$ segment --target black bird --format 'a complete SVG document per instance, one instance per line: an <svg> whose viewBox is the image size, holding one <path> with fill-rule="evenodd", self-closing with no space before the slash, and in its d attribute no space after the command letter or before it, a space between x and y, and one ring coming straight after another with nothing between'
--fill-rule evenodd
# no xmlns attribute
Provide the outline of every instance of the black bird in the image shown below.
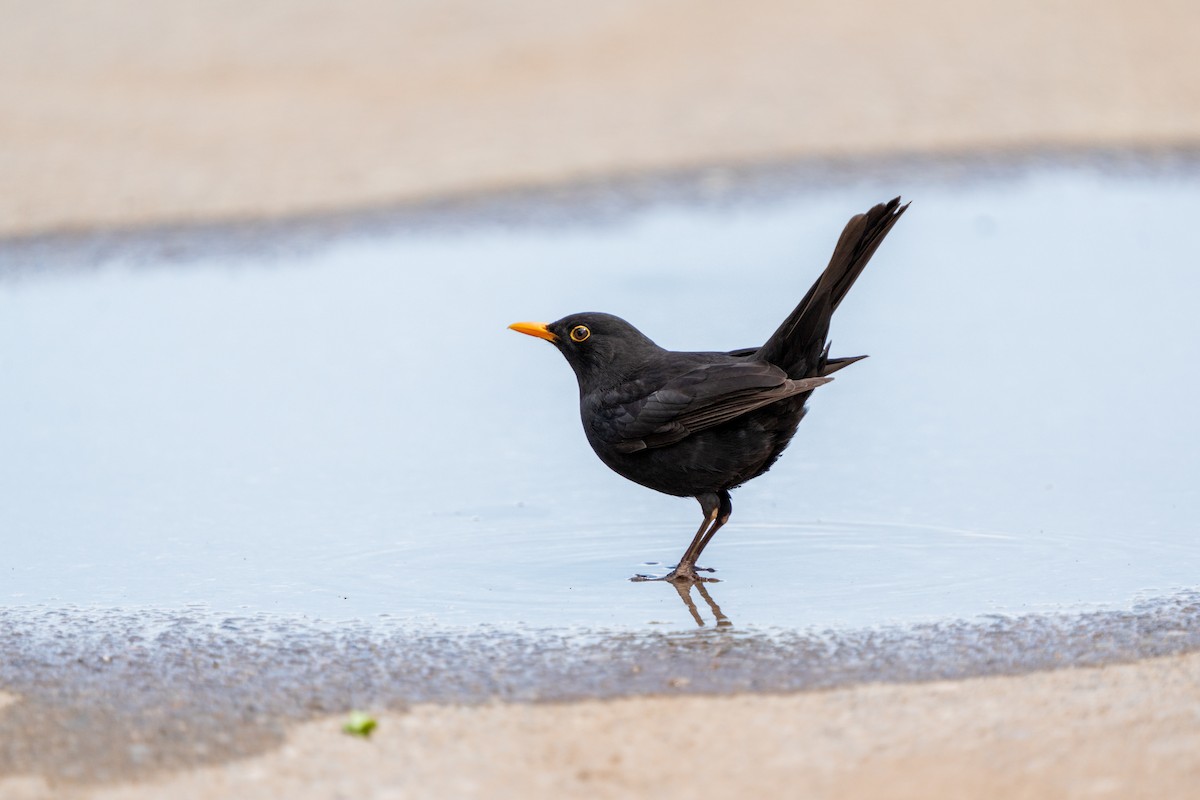
<svg viewBox="0 0 1200 800"><path fill-rule="evenodd" d="M814 389L832 380L829 375L865 357L830 358L827 338L831 316L894 224L908 207L897 198L850 218L823 273L792 312L761 347L724 352L677 352L664 350L623 319L604 313L576 313L549 324L522 322L508 326L513 330L550 341L567 359L578 379L582 422L589 443L601 460L615 472L642 485L670 495L695 497L703 508L704 520L676 567L665 579L680 583L699 581L694 565L704 548L732 514L730 490L766 472L787 446L805 413L805 403Z"/></svg>

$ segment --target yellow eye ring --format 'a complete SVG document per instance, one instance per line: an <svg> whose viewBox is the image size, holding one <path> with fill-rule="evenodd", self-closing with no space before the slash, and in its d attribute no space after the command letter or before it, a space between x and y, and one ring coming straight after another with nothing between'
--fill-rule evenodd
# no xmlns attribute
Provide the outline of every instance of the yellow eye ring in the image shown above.
<svg viewBox="0 0 1200 800"><path fill-rule="evenodd" d="M580 343L586 340L590 337L590 331L586 326L578 325L571 329L569 336L571 340L577 343Z"/></svg>

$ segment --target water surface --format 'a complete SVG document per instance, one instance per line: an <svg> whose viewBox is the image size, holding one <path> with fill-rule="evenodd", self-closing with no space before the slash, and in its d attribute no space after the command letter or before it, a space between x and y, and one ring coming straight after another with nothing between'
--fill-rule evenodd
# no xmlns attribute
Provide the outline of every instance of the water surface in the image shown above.
<svg viewBox="0 0 1200 800"><path fill-rule="evenodd" d="M1118 608L1197 585L1200 429L1194 410L1200 354L1200 245L1193 234L1200 187L1194 180L1054 167L1017 177L951 183L920 179L798 191L745 203L653 205L591 223L465 226L335 238L305 254L235 257L224 251L180 266L110 255L97 270L0 275L1 605L188 609L389 620L422 625L656 630L691 627L697 621L671 586L628 583L631 574L672 564L699 523L699 505L626 483L594 459L580 431L573 374L551 346L504 330L508 322L600 309L628 318L664 347L724 350L761 343L816 278L848 216L901 192L914 203L833 320L834 355L872 355L817 391L794 443L771 472L734 493L734 517L704 554L723 582L707 587L723 618L740 627L793 629L900 624L992 614ZM716 612L694 592L698 618L713 626Z"/></svg>

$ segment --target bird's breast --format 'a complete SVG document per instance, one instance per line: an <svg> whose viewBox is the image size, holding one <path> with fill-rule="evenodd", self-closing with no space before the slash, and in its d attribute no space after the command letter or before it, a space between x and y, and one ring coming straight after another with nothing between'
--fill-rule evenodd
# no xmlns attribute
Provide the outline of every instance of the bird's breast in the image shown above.
<svg viewBox="0 0 1200 800"><path fill-rule="evenodd" d="M620 422L629 412L626 406L603 403L599 397L581 405L581 416L586 437L594 452L606 466L629 480L664 493L679 496L691 496L735 487L765 472L778 457L794 433L802 411L771 407L746 414L729 423L694 433L672 444L654 447L633 447L630 441L619 436Z"/></svg>

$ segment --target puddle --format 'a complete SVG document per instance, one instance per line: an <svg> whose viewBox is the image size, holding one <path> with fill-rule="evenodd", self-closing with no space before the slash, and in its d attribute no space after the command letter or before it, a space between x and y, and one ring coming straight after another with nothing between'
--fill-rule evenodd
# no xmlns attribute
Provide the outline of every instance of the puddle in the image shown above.
<svg viewBox="0 0 1200 800"><path fill-rule="evenodd" d="M1020 177L956 183L917 180L802 193L719 207L657 204L599 224L481 225L336 239L304 255L212 258L161 266L111 257L100 270L0 277L0 531L0 606L186 608L446 625L647 630L692 628L696 619L671 586L628 583L649 562L674 563L700 521L696 502L653 494L610 473L592 455L579 428L573 375L552 347L506 330L508 322L600 309L627 317L664 347L724 350L761 343L809 287L850 214L902 192L913 204L833 321L834 354L871 356L816 393L795 441L771 472L734 493L734 517L704 554L723 582L706 587L722 615L740 629L856 627L997 614L1115 608L1196 585L1200 555L1200 417L1194 412L1200 346L1200 251L1194 233L1200 186L1195 180L1053 168ZM719 619L695 593L696 614L710 627Z"/></svg>

